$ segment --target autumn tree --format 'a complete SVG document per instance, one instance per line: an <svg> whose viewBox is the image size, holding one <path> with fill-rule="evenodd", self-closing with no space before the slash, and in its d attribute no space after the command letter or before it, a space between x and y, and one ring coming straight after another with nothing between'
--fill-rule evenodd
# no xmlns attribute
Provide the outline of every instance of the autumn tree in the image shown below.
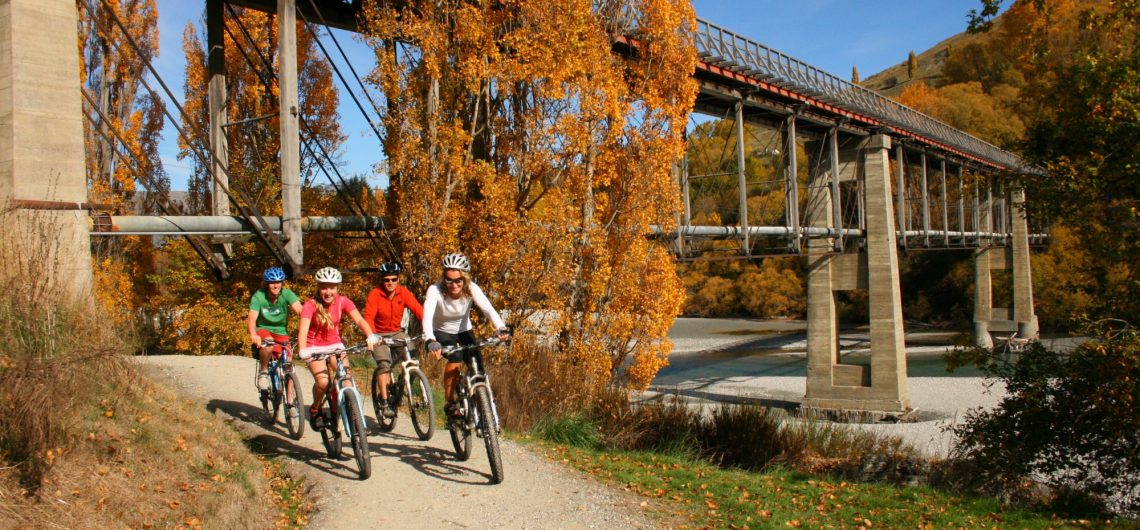
<svg viewBox="0 0 1140 530"><path fill-rule="evenodd" d="M851 82L854 84L858 84L860 83L860 79L859 72L856 66L852 66Z"/></svg>
<svg viewBox="0 0 1140 530"><path fill-rule="evenodd" d="M229 183L253 198L253 206L266 215L280 212L279 120L276 116L278 109L277 62L278 27L275 15L250 9L234 8L224 13L224 34L227 106L223 119L235 125L226 127ZM299 117L302 122L301 181L311 183L321 174L321 167L334 163L345 138L339 127L336 110L339 95L332 79L330 63L319 53L314 36L299 20L296 28ZM213 183L209 166L196 154L208 156L210 149L207 132L209 123L207 56L205 46L205 28L188 24L183 31L183 49L186 59L184 128L195 134L179 138L179 160L188 160L194 165L189 189L199 210L206 211ZM332 156L332 162L323 158L324 151Z"/></svg>
<svg viewBox="0 0 1140 530"><path fill-rule="evenodd" d="M664 363L671 347L665 335L681 305L682 291L666 248L646 238L651 225L672 228L680 198L673 170L683 151L682 132L697 90L689 75L697 58L690 37L695 18L690 3L674 0L633 1L631 13L620 10L626 3L556 0L545 2L376 2L365 6L364 30L380 64L372 77L388 101L383 127L391 188L390 210L404 257L421 285L436 278L441 255L461 250L472 260L478 280L509 313L512 325L556 339L557 351L549 359L571 374L585 397L612 383L644 388Z"/></svg>
<svg viewBox="0 0 1140 530"><path fill-rule="evenodd" d="M237 7L224 11L227 108L222 119L233 125L226 127L229 186L250 198L250 205L264 215L281 215L281 193L277 71L278 39L275 15ZM199 257L183 242L169 240L162 249L166 260L163 267L150 276L162 292L152 300L168 333L162 339L162 347L197 354L237 353L245 340L244 320L250 294L259 287L261 271L274 263L263 248L254 243L235 243L231 272L236 281L219 283L209 276ZM331 66L318 50L314 37L300 21L297 26L298 113L301 120L301 160L302 200L308 215L346 214L339 201L353 199L373 203L371 190L350 179L336 185L349 184L340 190L326 184L325 173L336 175L334 165L344 138L336 115L337 92L331 78ZM208 213L213 179L209 165L207 70L204 29L188 23L183 33L183 51L186 57L185 101L182 128L190 134L179 138L179 158L190 161L194 170L189 182L192 210L196 213ZM365 240L337 241L330 235L308 235L305 241L305 262L351 269L376 260ZM348 274L342 292L362 303L367 280L362 277ZM305 278L291 278L291 288L305 296L311 289Z"/></svg>
<svg viewBox="0 0 1140 530"><path fill-rule="evenodd" d="M81 0L78 4L78 36L85 119L84 126L88 196L91 202L109 205L113 212L123 214L160 212L157 205L167 194L170 185L158 153L158 143L164 122L162 101L153 97L143 86L146 64L158 56L158 14L153 0L119 0L104 2ZM154 249L148 238L103 238L93 241L93 267L96 285L94 296L104 312L123 329L143 329L139 314L155 289L146 279L156 264Z"/></svg>
<svg viewBox="0 0 1140 530"><path fill-rule="evenodd" d="M92 202L109 203L117 210L131 210L137 178L153 184L155 194L165 193L169 187L157 150L163 124L164 103L154 98L143 88L142 81L147 63L158 57L157 9L153 0L120 0L108 2L80 0L84 7L78 10L80 35L81 78L84 90L94 101L96 107L84 109L91 119L84 122L86 144L89 197ZM128 143L119 145L120 138ZM129 43L129 38L138 48Z"/></svg>
<svg viewBox="0 0 1140 530"><path fill-rule="evenodd" d="M913 80L917 74L917 61L916 56L913 50L908 53L907 68L907 74L909 79Z"/></svg>

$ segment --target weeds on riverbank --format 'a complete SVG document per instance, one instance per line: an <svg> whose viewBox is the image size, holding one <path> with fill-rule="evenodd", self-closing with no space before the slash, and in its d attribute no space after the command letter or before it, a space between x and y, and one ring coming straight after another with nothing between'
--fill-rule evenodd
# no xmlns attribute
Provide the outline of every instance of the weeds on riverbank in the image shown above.
<svg viewBox="0 0 1140 530"><path fill-rule="evenodd" d="M0 287L6 294L0 298L0 432L0 520L14 527L212 527L216 528L265 527L273 521L273 504L263 465L244 448L237 433L197 407L152 384L140 375L126 355L133 350L133 335L97 306L88 285L70 286L66 282L83 281L86 256L62 255L51 233L13 233L18 226L48 231L54 224L50 218L40 219L32 212L32 222L13 223L7 214L0 214L0 263ZM62 271L77 271L70 279Z"/></svg>

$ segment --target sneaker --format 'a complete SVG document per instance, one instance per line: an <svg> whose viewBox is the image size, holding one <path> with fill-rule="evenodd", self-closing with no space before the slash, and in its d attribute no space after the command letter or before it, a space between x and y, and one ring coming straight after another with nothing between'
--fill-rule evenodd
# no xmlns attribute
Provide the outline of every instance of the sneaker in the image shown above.
<svg viewBox="0 0 1140 530"><path fill-rule="evenodd" d="M444 406L445 414L450 418L462 418L464 415L458 404L453 402L449 402Z"/></svg>
<svg viewBox="0 0 1140 530"><path fill-rule="evenodd" d="M381 415L387 419L394 418L396 415L395 411L386 403L381 407Z"/></svg>
<svg viewBox="0 0 1140 530"><path fill-rule="evenodd" d="M290 420L296 420L299 416L299 412L296 407L289 406L291 407L287 407L287 414Z"/></svg>
<svg viewBox="0 0 1140 530"><path fill-rule="evenodd" d="M270 383L269 375L267 371L261 371L257 377L256 384L258 389L264 391L269 389Z"/></svg>
<svg viewBox="0 0 1140 530"><path fill-rule="evenodd" d="M315 409L310 406L309 415L310 425L313 430L322 430L324 427L324 420L323 415L319 409Z"/></svg>

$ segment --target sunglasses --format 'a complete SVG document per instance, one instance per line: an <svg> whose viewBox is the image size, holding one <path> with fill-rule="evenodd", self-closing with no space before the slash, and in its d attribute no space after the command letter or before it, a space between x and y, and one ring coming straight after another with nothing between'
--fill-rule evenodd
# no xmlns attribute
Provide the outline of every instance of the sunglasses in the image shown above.
<svg viewBox="0 0 1140 530"><path fill-rule="evenodd" d="M395 283L399 281L399 277L389 277L387 278L382 278L383 283Z"/></svg>
<svg viewBox="0 0 1140 530"><path fill-rule="evenodd" d="M464 282L464 278L460 277L461 278L444 278L445 283L450 284L459 284Z"/></svg>

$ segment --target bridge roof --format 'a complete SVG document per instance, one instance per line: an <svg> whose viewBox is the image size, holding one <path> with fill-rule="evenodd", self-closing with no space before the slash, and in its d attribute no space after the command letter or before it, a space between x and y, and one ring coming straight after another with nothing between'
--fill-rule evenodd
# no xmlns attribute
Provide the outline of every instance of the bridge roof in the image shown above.
<svg viewBox="0 0 1140 530"><path fill-rule="evenodd" d="M1037 174L1038 169L1028 166L1020 157L861 86L849 82L781 52L702 19L698 19L695 43L700 61L694 75L699 79L708 79L720 84L740 86L746 92L779 102L799 112L809 112L870 130L877 130L998 169Z"/></svg>

